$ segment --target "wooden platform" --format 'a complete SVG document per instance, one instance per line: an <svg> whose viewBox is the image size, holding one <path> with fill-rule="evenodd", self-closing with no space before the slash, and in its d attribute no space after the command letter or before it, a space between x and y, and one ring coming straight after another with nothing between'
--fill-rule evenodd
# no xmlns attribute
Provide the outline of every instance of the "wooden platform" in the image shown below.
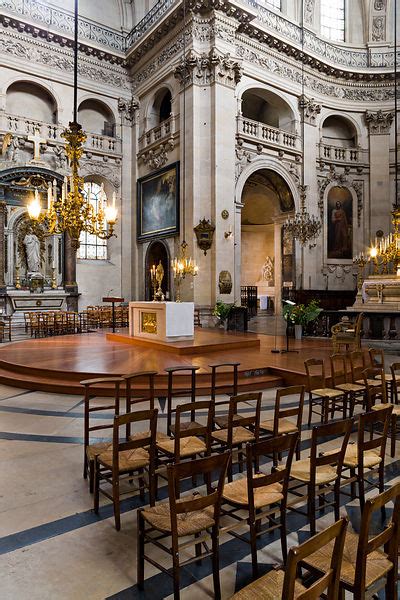
<svg viewBox="0 0 400 600"><path fill-rule="evenodd" d="M199 395L208 395L210 391L211 377L210 365L214 363L237 361L241 363L239 369L239 391L258 390L285 385L305 382L304 359L312 357L328 358L331 352L331 340L315 340L291 341L292 347L297 348L300 353L280 354L271 353L274 343L274 337L265 335L244 335L242 340L255 340L260 343L252 347L226 345L226 349L189 355L181 355L142 346L135 346L119 341L107 339L109 333L96 332L88 334L61 336L52 338L34 339L13 343L0 348L0 383L28 389L71 394L82 394L81 380L90 378L121 375L138 371L153 370L158 373L155 383L157 397L166 395L167 384L166 367L189 365L195 365L200 367L197 373L197 387ZM186 388L190 382L187 374L178 375L178 387ZM205 343L207 335L214 340L215 330L202 329L201 333ZM285 348L285 339L278 337L277 348ZM222 386L230 380L222 374L219 382ZM227 339L233 339L230 333L220 332ZM239 334L235 334L235 345L238 341ZM111 391L106 388L102 391L106 394Z"/></svg>
<svg viewBox="0 0 400 600"><path fill-rule="evenodd" d="M196 329L194 339L190 340L171 342L167 342L131 336L126 333L106 333L107 340L125 343L134 346L140 346L159 351L168 352L177 355L197 355L220 351L233 350L260 347L260 341L256 334L246 333L226 332L222 330L216 330Z"/></svg>

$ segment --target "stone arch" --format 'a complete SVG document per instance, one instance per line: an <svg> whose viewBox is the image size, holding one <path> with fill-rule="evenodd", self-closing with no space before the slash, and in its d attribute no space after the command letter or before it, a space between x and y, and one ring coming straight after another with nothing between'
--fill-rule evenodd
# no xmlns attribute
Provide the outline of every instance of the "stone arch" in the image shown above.
<svg viewBox="0 0 400 600"><path fill-rule="evenodd" d="M318 124L320 135L320 139L322 140L324 136L323 131L324 125L327 120L333 120L337 119L339 123L341 122L353 131L354 141L354 148L360 145L361 134L361 130L359 125L355 119L350 115L346 114L344 115L334 110L332 110L325 113L321 116Z"/></svg>
<svg viewBox="0 0 400 600"><path fill-rule="evenodd" d="M241 105L240 111L243 117L266 124L271 127L293 133L297 130L298 112L288 100L280 95L271 87L253 82L243 87L239 96L239 101Z"/></svg>
<svg viewBox="0 0 400 600"><path fill-rule="evenodd" d="M107 111L108 111L113 115L114 122L118 122L119 113L116 107L113 103L102 97L97 97L90 93L86 93L78 96L78 111L80 105L84 102L88 100L97 102L105 107Z"/></svg>
<svg viewBox="0 0 400 600"><path fill-rule="evenodd" d="M106 135L111 137L115 137L115 133L116 119L113 110L104 102L95 97L90 96L85 99L80 101L78 107L78 120L81 124L83 129L88 132L102 135Z"/></svg>
<svg viewBox="0 0 400 600"><path fill-rule="evenodd" d="M167 83L163 83L154 91L148 101L144 112L145 120L145 129L148 130L159 125L162 120L167 120L160 118L160 110L163 102L168 95L171 112L172 114L173 91L172 87Z"/></svg>
<svg viewBox="0 0 400 600"><path fill-rule="evenodd" d="M34 78L23 78L15 77L12 81L8 81L5 91L5 108L8 113L18 115L16 116L27 118L32 118L38 121L55 124L58 122L59 108L60 104L53 91L43 84L42 80L37 80ZM36 97L37 101L32 114L27 115L27 109L25 101L23 103L24 108L19 109L19 102L17 102L17 108L11 111L8 105L11 94L13 94L17 97L21 95L21 102L22 100L22 95Z"/></svg>
<svg viewBox="0 0 400 600"><path fill-rule="evenodd" d="M146 250L144 265L145 281L144 283L145 287L145 300L152 300L152 289L150 275L150 270L153 264L158 264L158 260L161 260L164 270L164 277L162 285L162 289L165 295L166 292L171 293L170 272L171 257L168 243L162 239L157 239L150 242Z"/></svg>

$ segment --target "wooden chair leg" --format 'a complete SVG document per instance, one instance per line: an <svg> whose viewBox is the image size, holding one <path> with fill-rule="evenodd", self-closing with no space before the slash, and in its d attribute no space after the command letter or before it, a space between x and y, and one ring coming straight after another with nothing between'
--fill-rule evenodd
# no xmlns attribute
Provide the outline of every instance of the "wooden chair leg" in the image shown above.
<svg viewBox="0 0 400 600"><path fill-rule="evenodd" d="M284 564L286 564L287 560L287 542L286 519L286 506L284 507L281 506L280 513L280 519L281 523L280 527L281 537L281 542L282 556Z"/></svg>
<svg viewBox="0 0 400 600"><path fill-rule="evenodd" d="M137 584L139 589L143 589L144 585L144 551L145 547L144 540L144 531L145 525L144 520L142 516L142 510L138 508L137 515Z"/></svg>
<svg viewBox="0 0 400 600"><path fill-rule="evenodd" d="M221 596L220 580L219 573L219 543L218 530L215 526L212 531L212 558L213 576L214 592L214 596L215 600L220 600Z"/></svg>
<svg viewBox="0 0 400 600"><path fill-rule="evenodd" d="M355 499L356 497L356 483L357 482L353 481L350 483L351 489L351 499ZM355 477L356 476L356 472L354 468L350 469L350 477L351 479Z"/></svg>
<svg viewBox="0 0 400 600"><path fill-rule="evenodd" d="M113 480L112 489L113 500L114 512L115 526L117 531L119 531L121 527L120 520L120 509L119 486L119 479L116 481Z"/></svg>
<svg viewBox="0 0 400 600"><path fill-rule="evenodd" d="M173 582L174 596L174 600L180 600L180 575L179 558L179 554L177 550L175 552L173 548L172 547L173 569Z"/></svg>
<svg viewBox="0 0 400 600"><path fill-rule="evenodd" d="M83 471L83 475L84 479L87 479L88 461L87 456L86 449L85 447L84 454L84 460Z"/></svg>
<svg viewBox="0 0 400 600"><path fill-rule="evenodd" d="M308 515L310 526L310 531L311 535L315 535L316 531L316 526L315 493L315 489L308 484Z"/></svg>
<svg viewBox="0 0 400 600"><path fill-rule="evenodd" d="M252 571L253 579L256 579L258 576L258 572L257 549L257 536L256 523L252 522L254 523L250 523L250 533L249 531L250 539L251 552L252 566Z"/></svg>
<svg viewBox="0 0 400 600"><path fill-rule="evenodd" d="M199 544L195 544L195 553L196 557L200 557L201 555L201 543L197 543ZM200 535L200 533L196 533L194 538L198 538ZM200 565L201 564L201 560L197 560L196 563L196 564Z"/></svg>
<svg viewBox="0 0 400 600"><path fill-rule="evenodd" d="M340 479L338 479L334 487L334 505L335 521L338 521L340 517Z"/></svg>
<svg viewBox="0 0 400 600"><path fill-rule="evenodd" d="M90 460L89 463L89 489L90 493L93 493L94 479L94 460Z"/></svg>
<svg viewBox="0 0 400 600"><path fill-rule="evenodd" d="M396 427L397 419L396 415L392 415L391 420L391 457L393 458L395 457L396 437Z"/></svg>
<svg viewBox="0 0 400 600"><path fill-rule="evenodd" d="M312 418L313 400L311 395L309 395L309 408L308 423L308 427L310 427Z"/></svg>
<svg viewBox="0 0 400 600"><path fill-rule="evenodd" d="M94 497L94 510L95 514L98 514L99 510L99 491L100 479L99 466L96 458L94 464Z"/></svg>

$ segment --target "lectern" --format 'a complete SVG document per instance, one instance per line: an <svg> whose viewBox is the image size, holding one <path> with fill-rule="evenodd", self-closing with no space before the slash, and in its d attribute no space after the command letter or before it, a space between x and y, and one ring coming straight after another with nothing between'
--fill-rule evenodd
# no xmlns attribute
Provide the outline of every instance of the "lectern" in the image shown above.
<svg viewBox="0 0 400 600"><path fill-rule="evenodd" d="M108 302L112 303L112 330L114 334L115 332L115 304L118 303L124 302L124 298L120 297L103 297L101 302Z"/></svg>

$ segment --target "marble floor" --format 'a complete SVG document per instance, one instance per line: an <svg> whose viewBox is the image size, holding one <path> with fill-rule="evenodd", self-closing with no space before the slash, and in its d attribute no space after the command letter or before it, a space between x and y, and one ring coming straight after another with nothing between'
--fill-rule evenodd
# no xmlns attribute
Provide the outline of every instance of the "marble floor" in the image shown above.
<svg viewBox="0 0 400 600"><path fill-rule="evenodd" d="M119 600L139 598L156 600L171 597L172 587L168 577L146 563L145 570L145 591L140 593L136 585L136 508L142 504L138 496L122 500L122 528L120 532L115 531L112 510L108 501L103 501L98 517L92 510L93 499L82 476L82 460L83 410L81 397L28 391L0 385L0 465L1 481L0 504L0 546L1 600L98 600L108 598ZM248 545L227 535L221 539L220 566L223 599L228 598L252 579ZM212 597L211 562L204 559L200 565L193 564L183 570L181 599L201 600ZM275 532L262 538L258 554L262 573L281 561L280 543ZM304 517L291 513L288 518L288 547L307 539L309 530ZM386 455L385 481L388 486L400 480L400 442L398 442L396 459ZM342 496L342 514L348 514L355 530L359 519L358 504ZM269 389L263 393L263 419L272 415L275 391ZM310 442L310 432L305 425L302 437L302 456L306 458ZM334 520L331 512L318 519L317 527L322 528ZM165 405L160 403L160 429L165 431ZM167 497L165 484L161 483L160 497ZM333 442L328 442L325 447L332 447Z"/></svg>

